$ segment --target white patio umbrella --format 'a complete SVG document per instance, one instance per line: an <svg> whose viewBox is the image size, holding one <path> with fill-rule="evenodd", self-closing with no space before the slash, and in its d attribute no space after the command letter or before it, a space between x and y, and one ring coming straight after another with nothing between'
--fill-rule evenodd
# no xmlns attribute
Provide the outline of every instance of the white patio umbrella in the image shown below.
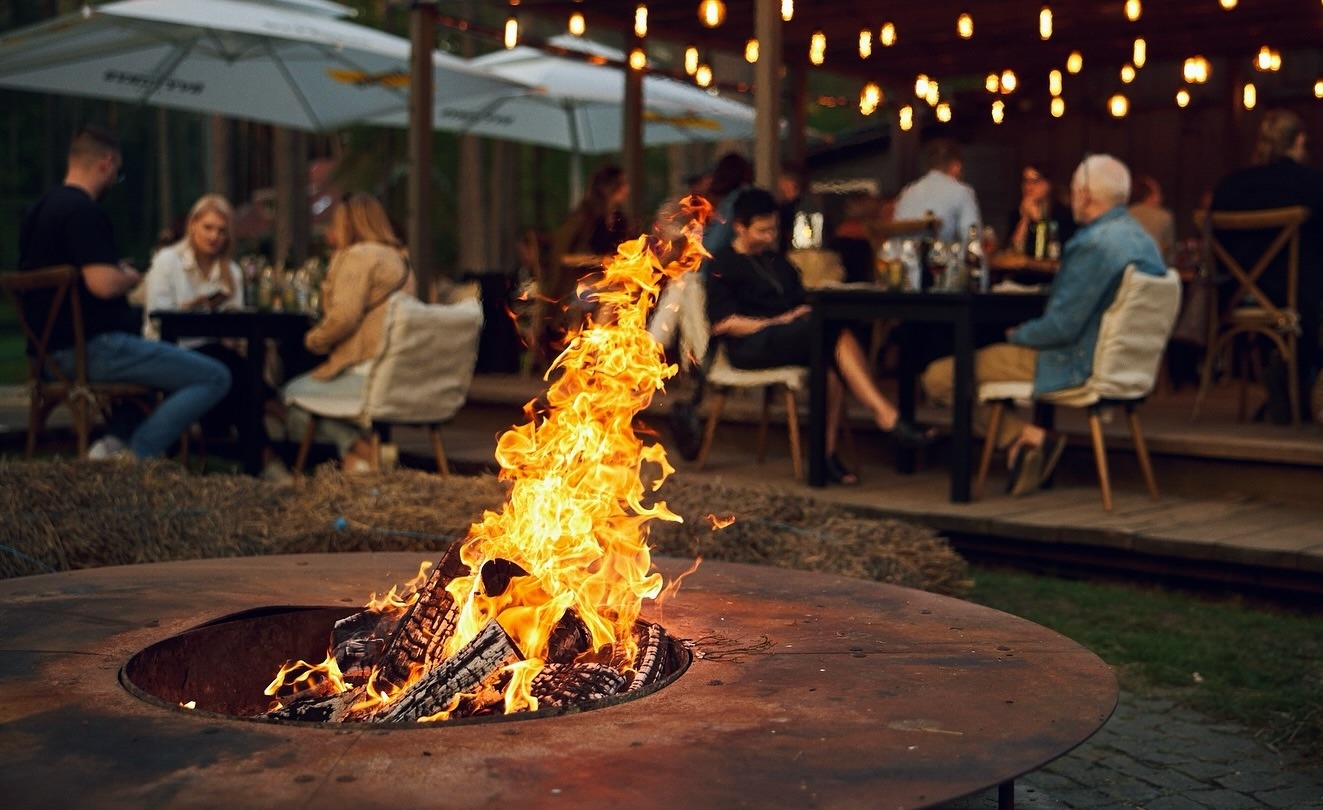
<svg viewBox="0 0 1323 810"><path fill-rule="evenodd" d="M249 2L245 0L125 0L101 6L85 6L82 11L0 37L0 86L36 91L141 103L269 123L309 131L331 130L396 112L407 120L410 43L407 39L330 17L334 4L304 0ZM434 52L434 101L439 105L473 94L489 98L517 89L514 82L495 77L457 57Z"/></svg>

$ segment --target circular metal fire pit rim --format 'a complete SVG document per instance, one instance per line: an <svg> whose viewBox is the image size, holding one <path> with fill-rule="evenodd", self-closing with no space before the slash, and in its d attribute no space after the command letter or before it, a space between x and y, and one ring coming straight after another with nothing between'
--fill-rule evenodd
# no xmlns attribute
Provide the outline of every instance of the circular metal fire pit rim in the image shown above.
<svg viewBox="0 0 1323 810"><path fill-rule="evenodd" d="M536 711L460 718L435 722L383 723L331 723L270 718L264 715L247 716L187 707L164 698L138 686L128 672L138 657L158 646L195 632L235 622L256 620L300 611L343 610L346 616L361 611L361 607L348 608L342 605L273 605L254 607L212 618L181 631L152 642L129 657L117 670L117 679L120 685L135 698L169 712L211 720L339 731L354 729L389 731L527 721L572 715L629 703L652 695L673 683L688 670L694 658L688 647L688 640L667 634L667 651L671 661L667 674L646 686L597 700L576 702L570 705L542 708ZM640 619L636 625L648 624Z"/></svg>

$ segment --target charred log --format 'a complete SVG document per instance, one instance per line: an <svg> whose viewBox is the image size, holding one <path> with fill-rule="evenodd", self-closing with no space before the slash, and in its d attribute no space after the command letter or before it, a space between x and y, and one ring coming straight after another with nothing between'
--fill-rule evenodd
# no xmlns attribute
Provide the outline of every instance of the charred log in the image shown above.
<svg viewBox="0 0 1323 810"><path fill-rule="evenodd" d="M546 659L549 663L564 664L572 663L580 655L590 649L591 635L588 628L575 611L567 610L549 635L547 646Z"/></svg>
<svg viewBox="0 0 1323 810"><path fill-rule="evenodd" d="M538 700L540 707L558 707L601 700L620 692L626 681L626 677L612 667L602 664L589 663L576 665L558 664L548 664L530 683L531 694Z"/></svg>
<svg viewBox="0 0 1323 810"><path fill-rule="evenodd" d="M505 592L514 578L527 576L528 572L514 562L504 559L497 558L485 562L480 569L480 578L482 582L484 592L489 596L499 596Z"/></svg>
<svg viewBox="0 0 1323 810"><path fill-rule="evenodd" d="M628 686L624 691L634 691L651 684L664 675L669 655L669 638L659 624L649 623L635 632L639 646Z"/></svg>
<svg viewBox="0 0 1323 810"><path fill-rule="evenodd" d="M343 722L348 714L351 707L363 700L366 691L360 686L341 693L319 695L311 691L303 692L288 704L268 712L266 717L273 720L328 723Z"/></svg>
<svg viewBox="0 0 1323 810"><path fill-rule="evenodd" d="M459 608L445 586L454 578L471 574L468 566L461 561L459 553L460 544L456 543L449 547L419 592L418 597L400 621L381 654L378 666L378 683L389 688L397 688L405 684L414 671L427 669L439 660L441 647L453 631L458 616Z"/></svg>

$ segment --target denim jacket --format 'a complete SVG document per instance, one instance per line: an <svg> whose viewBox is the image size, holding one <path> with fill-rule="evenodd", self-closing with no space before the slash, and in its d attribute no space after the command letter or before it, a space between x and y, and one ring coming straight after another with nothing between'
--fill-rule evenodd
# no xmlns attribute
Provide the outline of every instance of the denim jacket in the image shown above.
<svg viewBox="0 0 1323 810"><path fill-rule="evenodd" d="M1034 377L1035 395L1079 386L1090 376L1102 315L1114 300L1125 267L1133 262L1141 272L1159 276L1165 274L1165 265L1152 238L1122 206L1117 206L1079 229L1064 247L1061 261L1044 314L1021 325L1009 335L1009 342L1039 350Z"/></svg>

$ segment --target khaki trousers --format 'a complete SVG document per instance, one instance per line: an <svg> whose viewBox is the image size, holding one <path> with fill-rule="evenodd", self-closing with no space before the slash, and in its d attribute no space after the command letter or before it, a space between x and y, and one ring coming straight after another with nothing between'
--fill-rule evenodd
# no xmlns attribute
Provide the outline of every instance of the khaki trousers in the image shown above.
<svg viewBox="0 0 1323 810"><path fill-rule="evenodd" d="M974 357L974 382L975 390L981 383L993 381L1033 381L1038 352L1034 349L1007 343L1000 343L987 346L976 351ZM929 399L934 403L947 406L951 405L954 386L954 357L944 357L932 362L921 375L921 383ZM996 444L999 449L1004 449L1015 440L1027 422L1011 408L1004 412L1000 422ZM973 404L973 429L978 436L986 435L990 409L976 400Z"/></svg>

